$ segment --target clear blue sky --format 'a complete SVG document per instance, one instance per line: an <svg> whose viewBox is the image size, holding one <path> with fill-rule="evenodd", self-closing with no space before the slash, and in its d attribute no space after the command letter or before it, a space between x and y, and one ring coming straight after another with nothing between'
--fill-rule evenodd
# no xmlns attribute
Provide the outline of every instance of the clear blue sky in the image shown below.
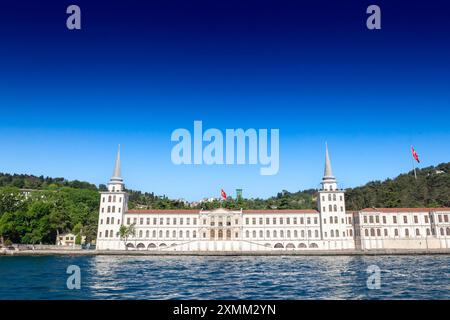
<svg viewBox="0 0 450 320"><path fill-rule="evenodd" d="M392 177L412 169L410 145L414 145L422 160L421 167L450 161L450 23L446 14L449 8L445 1L377 1L382 9L382 30L371 32L365 28L365 8L372 3L361 1L338 1L334 4L321 0L306 4L299 1L154 1L144 4L140 1L130 1L119 4L109 1L76 1L82 10L82 31L68 31L65 27L65 7L71 3L26 1L6 3L0 13L0 133L2 137L0 171L79 179L98 184L107 182L112 172L117 143L122 145L122 173L128 188L192 200L218 195L221 187L234 196L234 189L243 188L245 197L268 197L284 189L291 191L317 187L323 173L324 143L328 141L333 169L342 187L358 186L371 180ZM280 128L280 170L276 176L259 176L259 166L174 166L170 158L172 131L177 128L192 128L194 120L202 120L205 128Z"/></svg>

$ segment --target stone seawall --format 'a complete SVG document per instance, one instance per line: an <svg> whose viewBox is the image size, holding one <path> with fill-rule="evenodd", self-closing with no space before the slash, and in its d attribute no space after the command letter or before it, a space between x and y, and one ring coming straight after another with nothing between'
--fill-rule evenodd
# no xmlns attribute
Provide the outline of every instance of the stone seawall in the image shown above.
<svg viewBox="0 0 450 320"><path fill-rule="evenodd" d="M121 251L81 250L56 250L39 250L1 251L0 255L5 256L37 256L56 255L79 256L113 255L146 256L355 256L394 255L420 255L443 254L450 254L450 249L408 250L390 249L392 250L372 250L368 251L358 250L338 250L296 251L261 251L255 252L235 251L200 251L196 252L176 251Z"/></svg>

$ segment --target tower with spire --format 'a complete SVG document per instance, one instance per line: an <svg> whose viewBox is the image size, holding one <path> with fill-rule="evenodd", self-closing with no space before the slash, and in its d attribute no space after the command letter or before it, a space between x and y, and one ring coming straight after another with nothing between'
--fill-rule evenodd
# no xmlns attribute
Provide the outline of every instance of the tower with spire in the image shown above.
<svg viewBox="0 0 450 320"><path fill-rule="evenodd" d="M330 245L330 249L338 249L332 246L347 247L349 238L353 238L349 234L352 225L350 219L350 215L346 215L344 190L338 188L337 181L332 172L332 169L327 142L325 148L325 163L324 174L321 183L321 188L318 193L317 205L321 220L321 235L323 240L329 240Z"/></svg>
<svg viewBox="0 0 450 320"><path fill-rule="evenodd" d="M97 249L103 250L108 249L122 249L122 242L119 236L119 230L123 222L124 213L128 211L128 195L124 188L124 184L121 173L120 145L119 145L112 176L108 182L107 191L100 192L100 201L98 227L97 242Z"/></svg>

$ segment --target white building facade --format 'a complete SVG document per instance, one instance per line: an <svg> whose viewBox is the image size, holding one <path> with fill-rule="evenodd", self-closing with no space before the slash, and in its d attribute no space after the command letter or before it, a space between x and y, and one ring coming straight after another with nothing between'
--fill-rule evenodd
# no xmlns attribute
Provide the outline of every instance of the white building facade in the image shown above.
<svg viewBox="0 0 450 320"><path fill-rule="evenodd" d="M330 157L326 146L325 169L317 200L317 210L229 210L221 208L209 211L201 210L128 210L128 198L121 175L120 148L118 152L112 178L108 184L108 191L101 192L99 219L96 250L201 251L283 251L314 250L347 250L402 249L441 249L450 248L450 208L428 209L424 208L364 209L358 212L347 212L345 208L345 199L344 190L338 188L337 182L332 173ZM134 226L134 234L126 238L120 237L120 226Z"/></svg>

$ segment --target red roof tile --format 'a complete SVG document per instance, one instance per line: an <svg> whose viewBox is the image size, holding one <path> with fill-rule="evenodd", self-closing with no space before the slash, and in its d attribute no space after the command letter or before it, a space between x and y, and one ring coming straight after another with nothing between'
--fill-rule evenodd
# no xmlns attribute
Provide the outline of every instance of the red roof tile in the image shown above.
<svg viewBox="0 0 450 320"><path fill-rule="evenodd" d="M450 211L450 208L446 208L442 207L444 208L366 208L360 211L363 212L379 212L388 213L407 212L420 212L441 211Z"/></svg>
<svg viewBox="0 0 450 320"><path fill-rule="evenodd" d="M201 211L197 209L187 209L189 210L183 209L145 209L139 210L133 209L135 210L129 210L125 213L132 214L197 214ZM283 213L297 213L316 214L319 212L315 210L296 210L290 209L288 210L243 210L243 214L264 213L276 213L274 214Z"/></svg>

